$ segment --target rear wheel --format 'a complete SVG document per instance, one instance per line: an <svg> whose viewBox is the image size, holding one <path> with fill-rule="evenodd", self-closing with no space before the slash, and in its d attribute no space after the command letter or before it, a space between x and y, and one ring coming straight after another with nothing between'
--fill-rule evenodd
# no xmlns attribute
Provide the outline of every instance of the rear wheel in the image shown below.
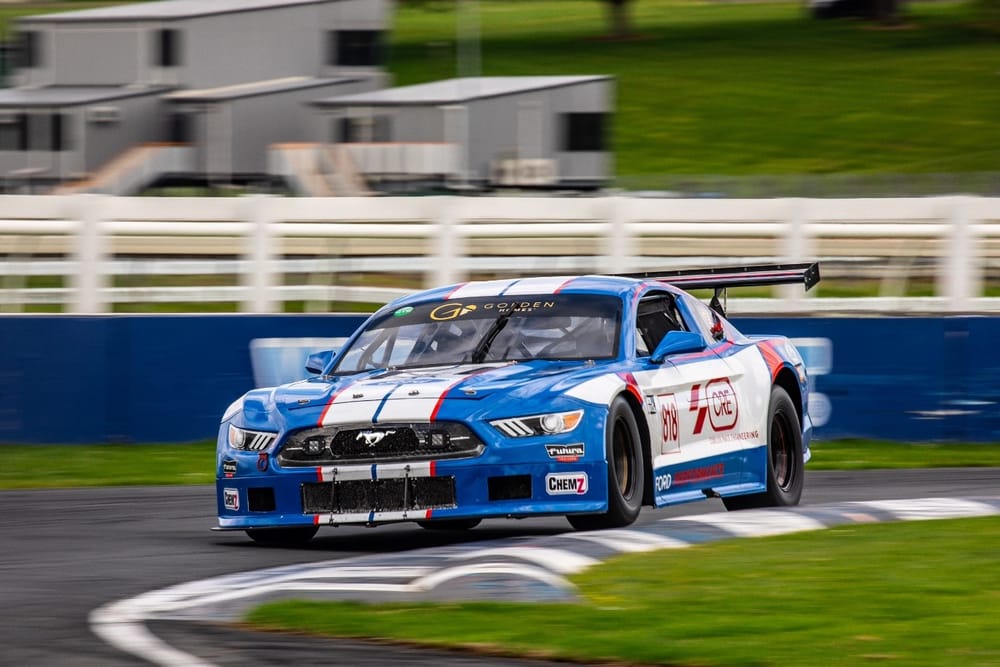
<svg viewBox="0 0 1000 667"><path fill-rule="evenodd" d="M801 428L796 409L786 391L776 385L771 391L768 419L767 467L767 489L760 493L722 498L726 510L797 505L800 499L804 480L804 466Z"/></svg>
<svg viewBox="0 0 1000 667"><path fill-rule="evenodd" d="M467 530L477 527L482 519L474 518L469 518L467 519L447 519L424 521L418 521L417 524L424 529L433 530L460 531Z"/></svg>
<svg viewBox="0 0 1000 667"><path fill-rule="evenodd" d="M608 511L602 514L567 515L568 522L577 530L591 530L626 526L634 522L638 516L641 508L645 479L645 472L642 453L642 443L634 414L624 398L618 397L612 404L609 412L606 430L606 453L608 466Z"/></svg>
<svg viewBox="0 0 1000 667"><path fill-rule="evenodd" d="M309 542L318 531L318 526L303 526L305 527L261 529L246 529L246 533L255 543L271 546L301 546Z"/></svg>

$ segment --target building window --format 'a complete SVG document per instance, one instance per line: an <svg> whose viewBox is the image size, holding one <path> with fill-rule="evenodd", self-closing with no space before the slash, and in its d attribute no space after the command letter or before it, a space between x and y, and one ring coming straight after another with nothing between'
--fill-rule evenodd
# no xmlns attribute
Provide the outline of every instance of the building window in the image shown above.
<svg viewBox="0 0 1000 667"><path fill-rule="evenodd" d="M391 119L388 115L370 117L342 118L336 120L334 128L334 141L338 143L385 143L391 141Z"/></svg>
<svg viewBox="0 0 1000 667"><path fill-rule="evenodd" d="M161 29L156 31L154 58L154 64L161 67L174 67L180 65L180 32L175 29Z"/></svg>
<svg viewBox="0 0 1000 667"><path fill-rule="evenodd" d="M343 30L328 32L328 51L327 64L333 66L349 67L362 66L377 66L382 64L382 32L371 30Z"/></svg>
<svg viewBox="0 0 1000 667"><path fill-rule="evenodd" d="M70 146L69 128L68 117L64 114L55 113L51 115L50 122L50 150L55 152L69 150Z"/></svg>
<svg viewBox="0 0 1000 667"><path fill-rule="evenodd" d="M567 113L562 115L563 138L561 150L569 152L590 152L607 150L606 133L606 113Z"/></svg>
<svg viewBox="0 0 1000 667"><path fill-rule="evenodd" d="M19 33L17 64L23 68L35 68L41 66L41 34L34 31L24 31Z"/></svg>
<svg viewBox="0 0 1000 667"><path fill-rule="evenodd" d="M168 121L168 129L169 141L173 143L191 143L193 135L191 124L191 115L179 112L170 114Z"/></svg>
<svg viewBox="0 0 1000 667"><path fill-rule="evenodd" d="M0 118L0 150L5 151L25 151L28 147L27 115L23 113L4 113Z"/></svg>

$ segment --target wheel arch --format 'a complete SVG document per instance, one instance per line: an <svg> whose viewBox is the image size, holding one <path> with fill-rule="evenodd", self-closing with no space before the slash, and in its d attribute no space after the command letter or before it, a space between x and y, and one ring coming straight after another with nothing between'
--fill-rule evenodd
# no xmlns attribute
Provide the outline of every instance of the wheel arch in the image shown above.
<svg viewBox="0 0 1000 667"><path fill-rule="evenodd" d="M800 426L804 423L804 416L802 392L796 375L794 371L786 366L781 368L774 379L774 385L784 389L792 401L795 407Z"/></svg>
<svg viewBox="0 0 1000 667"><path fill-rule="evenodd" d="M641 449L643 460L644 489L641 504L645 506L654 506L654 499L652 477L651 441L648 426L641 401L635 394L629 391L625 391L616 396L623 398L631 410L635 419L641 442Z"/></svg>

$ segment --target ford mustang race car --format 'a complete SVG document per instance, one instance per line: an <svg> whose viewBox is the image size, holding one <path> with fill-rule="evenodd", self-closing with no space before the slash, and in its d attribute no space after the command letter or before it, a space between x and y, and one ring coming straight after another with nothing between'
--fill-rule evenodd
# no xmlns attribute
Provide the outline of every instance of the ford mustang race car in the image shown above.
<svg viewBox="0 0 1000 667"><path fill-rule="evenodd" d="M311 378L273 388L251 390L231 405L222 417L217 446L217 500L220 530L243 530L261 544L309 541L321 526L415 521L426 528L467 529L486 517L566 516L573 527L586 530L629 525L642 508L719 497L727 509L795 505L800 498L811 433L805 365L793 345L781 336L744 336L724 317L722 297L729 286L801 283L808 289L820 279L816 263L598 276L548 277L472 282L433 289L399 299L375 312L339 350L313 354L305 366ZM685 292L701 287L715 290L709 305Z"/></svg>

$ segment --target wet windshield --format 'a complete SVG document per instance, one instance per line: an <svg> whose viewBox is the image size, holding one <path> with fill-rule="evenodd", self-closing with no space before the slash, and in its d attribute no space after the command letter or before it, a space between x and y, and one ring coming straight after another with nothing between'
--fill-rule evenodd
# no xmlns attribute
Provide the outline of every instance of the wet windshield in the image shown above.
<svg viewBox="0 0 1000 667"><path fill-rule="evenodd" d="M609 295L562 295L519 296L515 299L499 297L441 301L398 309L370 323L366 329L342 355L334 373L349 373L378 368L405 368L438 365L542 359L601 359L614 357L618 344L621 301Z"/></svg>

